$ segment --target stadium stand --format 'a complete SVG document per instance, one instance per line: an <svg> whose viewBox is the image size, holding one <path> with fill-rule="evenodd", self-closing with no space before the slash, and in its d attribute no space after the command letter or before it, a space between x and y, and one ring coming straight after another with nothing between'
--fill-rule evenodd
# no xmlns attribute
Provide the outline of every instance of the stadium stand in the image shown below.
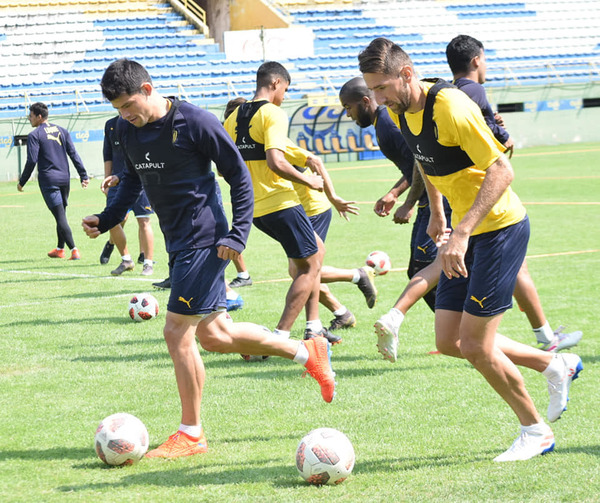
<svg viewBox="0 0 600 503"><path fill-rule="evenodd" d="M310 93L334 94L342 83L357 73L356 54L375 36L387 36L407 49L422 76L436 75L449 77L444 51L447 41L459 33L468 33L485 42L488 61L488 81L490 86L566 83L600 79L600 3L592 0L504 2L444 2L426 0L397 2L336 2L285 2L294 24L310 27L314 33L315 56L281 61L292 71L293 81L288 94L290 98L301 98ZM11 116L33 100L44 99L59 113L106 110L110 107L102 100L97 85L104 69L114 59L124 56L138 60L148 67L161 91L204 104L223 103L235 95L247 95L253 91L255 70L261 61L230 61L215 42L193 28L165 2L157 3L150 1L119 2L114 0L39 0L32 2L11 2L0 7L0 46L5 56L0 64L0 116ZM38 27L39 35L31 36L32 27Z"/></svg>

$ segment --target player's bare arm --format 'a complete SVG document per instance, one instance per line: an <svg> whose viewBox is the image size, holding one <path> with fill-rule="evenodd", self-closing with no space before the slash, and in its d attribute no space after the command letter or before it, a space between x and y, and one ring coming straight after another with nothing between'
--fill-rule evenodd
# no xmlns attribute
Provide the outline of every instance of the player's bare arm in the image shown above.
<svg viewBox="0 0 600 503"><path fill-rule="evenodd" d="M415 205L425 190L425 185L416 161L413 166L412 183L407 196L404 202L396 211L394 215L394 222L400 224L410 223L409 222L414 210Z"/></svg>
<svg viewBox="0 0 600 503"><path fill-rule="evenodd" d="M440 250L443 271L448 278L462 276L467 277L467 272L464 262L464 258L468 245L468 240L472 233L490 211L509 186L515 176L511 165L506 156L501 155L487 170L480 189L473 204L451 234L446 244Z"/></svg>
<svg viewBox="0 0 600 503"><path fill-rule="evenodd" d="M328 199L342 217L349 221L349 217L348 214L359 215L359 208L355 205L356 201L348 201L337 195L332 181L320 157L309 154L307 157L305 164L311 171L319 175L323 178L323 185L324 191Z"/></svg>
<svg viewBox="0 0 600 503"><path fill-rule="evenodd" d="M423 171L422 166L419 165L419 170L428 195L430 207L430 218L427 230L427 234L431 237L435 244L438 248L447 242L449 232L448 223L446 220L443 204L443 196L432 183L428 180Z"/></svg>
<svg viewBox="0 0 600 503"><path fill-rule="evenodd" d="M285 158L284 152L274 148L266 150L267 163L269 168L278 175L285 179L305 185L312 189L322 191L323 189L323 178L319 175L311 173L307 175L296 170Z"/></svg>

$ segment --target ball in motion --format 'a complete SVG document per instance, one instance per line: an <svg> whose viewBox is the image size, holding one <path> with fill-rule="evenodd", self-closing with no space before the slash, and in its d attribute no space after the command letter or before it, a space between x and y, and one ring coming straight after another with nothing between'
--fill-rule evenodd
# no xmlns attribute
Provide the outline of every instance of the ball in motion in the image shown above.
<svg viewBox="0 0 600 503"><path fill-rule="evenodd" d="M133 295L129 303L129 314L132 320L139 322L151 319L157 316L159 311L159 305L157 299L153 296L146 293Z"/></svg>
<svg viewBox="0 0 600 503"><path fill-rule="evenodd" d="M372 267L374 270L376 275L383 275L387 273L391 268L391 262L389 256L385 252L381 251L372 251L367 257L365 262L367 266Z"/></svg>
<svg viewBox="0 0 600 503"><path fill-rule="evenodd" d="M104 463L113 466L117 466L130 465L140 460L148 449L149 442L149 438L147 430L143 422L133 415L126 413L116 413L105 418L99 425L96 431L95 438L95 449L98 456Z"/></svg>
<svg viewBox="0 0 600 503"><path fill-rule="evenodd" d="M314 485L333 484L339 484L345 480L353 470L355 459L354 449L349 439L338 430L330 428L319 428L310 432L300 441L296 453L296 466L301 476L309 483Z"/></svg>

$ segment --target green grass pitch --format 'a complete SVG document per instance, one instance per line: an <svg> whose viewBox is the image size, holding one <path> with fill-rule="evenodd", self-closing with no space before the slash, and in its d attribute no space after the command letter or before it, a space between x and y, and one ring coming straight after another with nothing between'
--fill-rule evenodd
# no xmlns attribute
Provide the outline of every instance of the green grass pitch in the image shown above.
<svg viewBox="0 0 600 503"><path fill-rule="evenodd" d="M362 213L347 222L335 215L327 242L327 264L350 268L362 265L368 252L379 248L390 254L393 270L377 280L380 301L369 311L358 289L350 284L330 284L335 295L356 315L358 323L333 350L333 364L338 380L337 396L332 404L323 403L315 380L301 378L301 366L275 357L263 363L246 363L238 356L203 353L207 374L202 413L210 450L208 454L173 460L144 460L130 468L106 468L95 455L93 441L96 426L105 416L122 410L138 416L148 428L152 447L165 440L179 426L180 406L171 362L161 335L168 292L154 292L162 307L158 319L138 324L128 319L127 306L131 294L152 290L151 283L168 275L164 244L155 216L156 254L155 276L144 278L139 268L116 279L109 274L119 261L114 255L109 265L101 266L98 259L106 238L89 240L80 228L81 217L102 210L104 203L97 178L85 192L73 181L68 216L83 259L75 262L47 258L46 253L56 245L54 224L35 183L29 183L22 194L16 192L16 183L0 183L0 472L0 500L4 502L135 501L280 502L427 502L598 501L600 486L600 441L598 435L599 342L597 294L600 289L600 173L598 144L576 144L517 151L513 159L516 176L513 186L526 205L533 226L527 260L551 325L583 330L585 336L577 349L586 368L572 388L568 410L554 426L556 452L526 462L495 464L491 459L509 447L519 431L517 418L467 362L427 353L434 349L433 316L424 304L417 304L402 326L398 363L392 365L377 354L372 323L390 308L405 285L411 225L399 226L372 213L373 204L400 176L387 160L327 164L339 195L358 202ZM234 319L275 327L289 283L284 255L279 246L253 228L245 255L255 285L239 289L246 307L233 314ZM306 485L296 473L294 454L298 441L311 429L323 426L341 429L353 442L357 459L353 474L340 486L319 488ZM524 314L514 308L504 316L501 332L523 342L535 342ZM543 416L547 406L546 382L540 374L523 369L528 389ZM130 221L126 227L132 256L138 253L136 224ZM301 338L304 321L301 314L291 336ZM332 316L321 307L321 319L327 323ZM227 279L236 274L230 265Z"/></svg>

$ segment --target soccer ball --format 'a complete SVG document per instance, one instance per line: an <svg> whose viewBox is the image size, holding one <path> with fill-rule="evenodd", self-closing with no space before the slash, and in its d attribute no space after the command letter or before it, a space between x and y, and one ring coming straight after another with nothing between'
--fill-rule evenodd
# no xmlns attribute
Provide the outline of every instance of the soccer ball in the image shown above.
<svg viewBox="0 0 600 503"><path fill-rule="evenodd" d="M355 459L354 449L349 439L338 430L330 428L319 428L310 432L300 441L296 453L296 465L299 473L307 482L314 485L333 484L339 484L345 480L353 470Z"/></svg>
<svg viewBox="0 0 600 503"><path fill-rule="evenodd" d="M159 309L158 301L152 295L145 293L138 294L131 298L129 305L129 314L132 320L139 322L151 319L158 315Z"/></svg>
<svg viewBox="0 0 600 503"><path fill-rule="evenodd" d="M381 251L372 251L367 257L365 262L367 266L372 267L374 270L376 275L383 275L387 273L391 268L391 262L389 256L385 252Z"/></svg>
<svg viewBox="0 0 600 503"><path fill-rule="evenodd" d="M104 463L114 466L130 465L140 460L148 449L149 443L149 438L147 430L144 424L136 417L127 413L116 413L105 418L99 425L96 431L95 438L95 447L97 455Z"/></svg>

